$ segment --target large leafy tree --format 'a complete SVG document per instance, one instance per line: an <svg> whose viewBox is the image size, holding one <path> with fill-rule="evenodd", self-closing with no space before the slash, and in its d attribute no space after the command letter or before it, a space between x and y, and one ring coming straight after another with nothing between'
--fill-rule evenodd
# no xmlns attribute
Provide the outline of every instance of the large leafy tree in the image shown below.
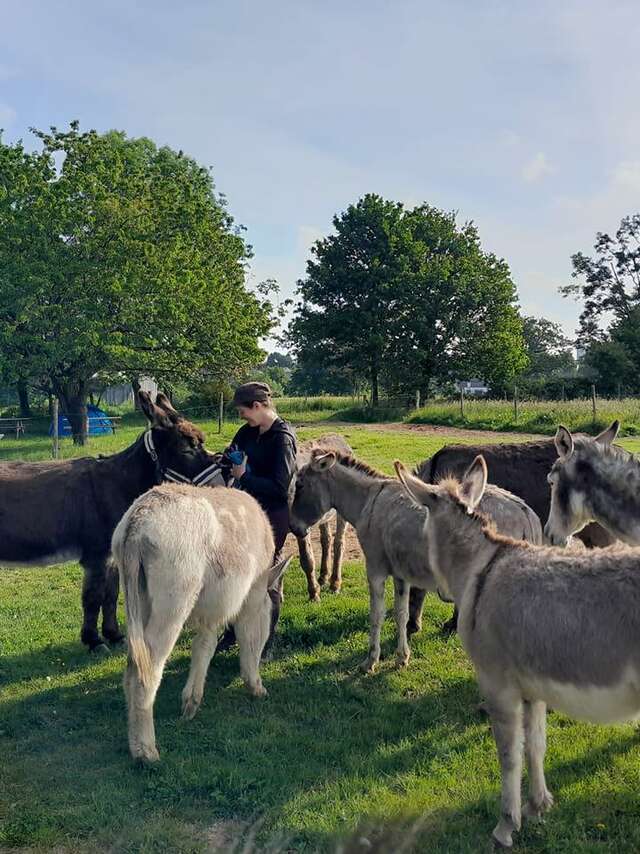
<svg viewBox="0 0 640 854"><path fill-rule="evenodd" d="M584 343L596 340L606 340L605 324L609 318L618 323L629 318L634 309L640 307L640 213L623 218L614 237L598 232L594 246L594 256L589 256L579 252L572 256L574 283L560 289L565 296L573 295L584 304L580 318L580 334Z"/></svg>
<svg viewBox="0 0 640 854"><path fill-rule="evenodd" d="M271 306L265 296L251 293L245 288L245 267L250 251L215 190L210 172L182 154L144 139L129 139L122 132L82 133L74 122L67 131L34 132L42 147L35 155L19 145L0 145L0 345L3 374L26 378L45 375L69 417L76 441L83 441L89 379L96 373L120 371L132 377L147 373L168 382L235 374L260 361L258 341L272 326Z"/></svg>
<svg viewBox="0 0 640 854"><path fill-rule="evenodd" d="M512 380L525 365L521 321L517 310L515 289L505 262L482 250L474 224L457 225L454 214L445 213L425 204L408 211L400 204L369 194L333 220L335 233L315 243L305 278L298 283L299 300L289 334L299 358L347 368L355 375L368 378L373 405L377 404L381 382L398 391L419 388L427 394L435 383L466 375L480 375L498 387Z"/></svg>
<svg viewBox="0 0 640 854"><path fill-rule="evenodd" d="M559 324L542 317L527 316L523 318L523 334L526 352L529 362L525 375L530 378L543 379L575 370L575 363L572 353L572 343L566 336Z"/></svg>
<svg viewBox="0 0 640 854"><path fill-rule="evenodd" d="M623 218L614 236L604 233L597 233L593 256L577 252L572 257L574 283L560 289L565 296L573 295L583 305L579 330L580 342L586 351L586 366L591 369L601 391L612 394L622 387L635 393L640 389L640 277L640 213Z"/></svg>

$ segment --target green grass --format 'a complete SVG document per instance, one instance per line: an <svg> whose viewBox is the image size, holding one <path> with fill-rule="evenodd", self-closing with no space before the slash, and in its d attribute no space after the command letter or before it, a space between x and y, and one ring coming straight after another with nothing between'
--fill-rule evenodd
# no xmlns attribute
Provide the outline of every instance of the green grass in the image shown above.
<svg viewBox="0 0 640 854"><path fill-rule="evenodd" d="M513 401L474 400L464 400L464 416L460 415L460 402L433 402L407 416L407 422L472 428L476 429L553 435L560 423L572 430L593 434L606 428L617 417L622 423L622 435L633 436L640 435L640 399L627 398L620 400L598 400L594 424L591 400L553 401L521 401L518 406L518 416L516 420Z"/></svg>
<svg viewBox="0 0 640 854"><path fill-rule="evenodd" d="M424 630L412 640L413 658L406 672L393 669L393 625L388 619L383 634L385 659L375 677L360 676L357 666L367 651L368 602L363 567L359 561L346 565L344 591L338 596L324 594L320 605L307 602L304 578L296 561L286 577L285 599L275 660L263 666L263 678L270 695L263 702L248 698L240 682L236 650L217 657L211 665L203 707L192 722L179 721L179 696L188 671L189 637L185 634L172 654L156 703L156 726L162 765L154 771L135 769L128 758L122 678L124 654L98 659L86 655L79 642L81 572L77 565L45 569L3 569L0 584L0 850L150 852L215 850L215 840L240 837L258 819L258 851L333 852L344 838L383 839L376 851L397 851L404 828L417 822L415 842L406 851L473 852L484 850L499 809L499 771L488 723L474 711L479 698L472 670L457 639L443 641L438 629L451 610L434 597L427 598ZM518 850L529 852L628 852L640 850L640 808L637 795L639 742L632 727L590 727L551 713L549 720L548 781L558 803L543 826L528 825L518 837ZM445 439L352 428L345 433L359 455L389 472L394 456L412 464L432 453ZM132 426L117 436L92 439L90 452L119 448L138 432ZM326 432L325 424L299 431L303 437ZM26 446L22 450L35 455L49 448Z"/></svg>

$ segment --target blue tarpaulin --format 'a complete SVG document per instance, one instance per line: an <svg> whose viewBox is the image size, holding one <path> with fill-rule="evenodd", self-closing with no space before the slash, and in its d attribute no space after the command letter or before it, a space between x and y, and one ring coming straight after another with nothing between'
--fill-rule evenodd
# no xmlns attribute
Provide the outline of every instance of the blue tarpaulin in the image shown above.
<svg viewBox="0 0 640 854"><path fill-rule="evenodd" d="M87 405L88 429L89 435L96 435L109 433L113 432L112 424L106 412L94 405ZM59 436L72 436L71 426L66 416L60 412L58 420L58 428ZM53 426L50 426L49 435L53 435Z"/></svg>

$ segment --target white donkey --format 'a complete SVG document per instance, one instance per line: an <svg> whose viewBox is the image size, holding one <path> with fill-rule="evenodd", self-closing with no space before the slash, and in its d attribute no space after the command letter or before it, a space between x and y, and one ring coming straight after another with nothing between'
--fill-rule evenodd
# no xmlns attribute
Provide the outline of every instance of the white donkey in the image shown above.
<svg viewBox="0 0 640 854"><path fill-rule="evenodd" d="M271 525L255 499L238 490L170 484L154 488L135 501L115 529L111 550L118 566L125 597L129 654L124 684L128 708L129 745L132 756L144 762L158 762L153 716L153 705L167 659L187 619L196 628L189 677L182 694L183 717L193 718L201 703L207 670L217 643L220 627L233 620L238 641L241 673L250 692L256 696L266 695L259 673L260 658L270 630L272 611L272 595L289 560L272 567L274 543Z"/></svg>

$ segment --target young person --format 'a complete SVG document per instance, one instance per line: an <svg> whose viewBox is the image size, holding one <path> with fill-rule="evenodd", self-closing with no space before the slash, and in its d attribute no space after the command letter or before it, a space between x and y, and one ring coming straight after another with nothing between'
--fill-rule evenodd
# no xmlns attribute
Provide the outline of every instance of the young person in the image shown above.
<svg viewBox="0 0 640 854"><path fill-rule="evenodd" d="M230 448L232 455L243 460L232 467L232 474L238 486L256 499L263 508L271 523L275 542L274 564L282 560L282 552L289 529L289 492L292 480L295 474L297 449L295 431L289 423L279 417L273 404L270 387L266 383L250 382L237 387L233 400L239 415L247 423L236 433ZM271 645L282 599L282 580L278 592L272 595L274 605L271 631L267 647ZM230 627L218 645L219 650L229 648L236 639Z"/></svg>

